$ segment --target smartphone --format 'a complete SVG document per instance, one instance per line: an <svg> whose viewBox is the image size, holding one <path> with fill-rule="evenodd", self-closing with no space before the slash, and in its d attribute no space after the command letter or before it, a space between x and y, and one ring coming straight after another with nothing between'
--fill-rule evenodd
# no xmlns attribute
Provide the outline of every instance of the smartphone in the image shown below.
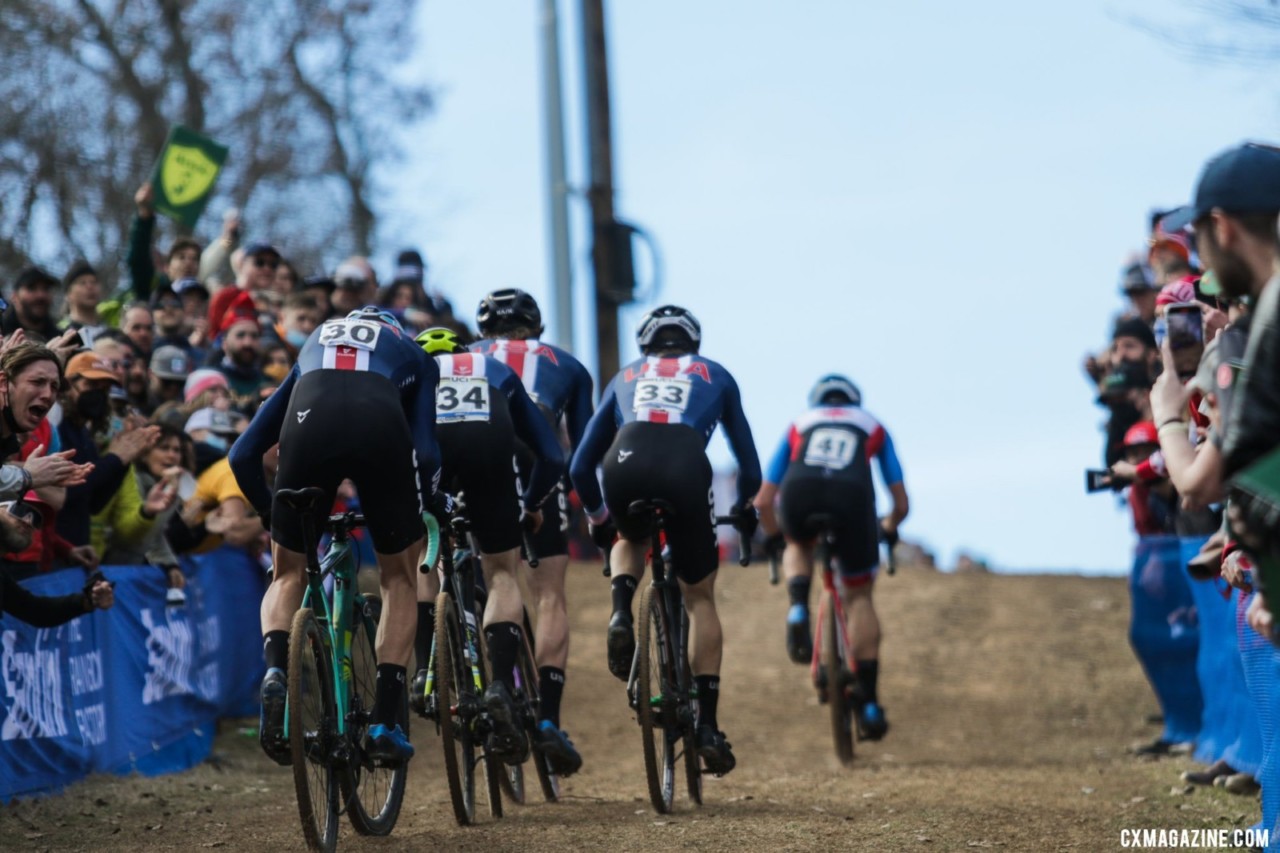
<svg viewBox="0 0 1280 853"><path fill-rule="evenodd" d="M1102 470L1086 470L1086 492L1090 494L1111 489L1111 471L1104 469Z"/></svg>
<svg viewBox="0 0 1280 853"><path fill-rule="evenodd" d="M1201 305L1193 302L1169 305L1166 309L1164 318L1166 322L1167 332L1171 347L1175 350L1184 349L1203 345L1203 321Z"/></svg>
<svg viewBox="0 0 1280 853"><path fill-rule="evenodd" d="M1153 331L1157 349L1160 349L1163 345L1164 340L1167 334L1167 323L1164 316L1154 318Z"/></svg>

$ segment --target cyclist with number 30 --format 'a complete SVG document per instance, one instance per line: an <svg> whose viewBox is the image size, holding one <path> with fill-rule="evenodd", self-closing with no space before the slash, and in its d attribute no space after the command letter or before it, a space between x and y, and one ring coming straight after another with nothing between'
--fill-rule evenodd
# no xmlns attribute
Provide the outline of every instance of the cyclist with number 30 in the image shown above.
<svg viewBox="0 0 1280 853"><path fill-rule="evenodd" d="M274 575L260 608L267 670L261 690L262 706L261 745L277 763L290 764L290 747L284 736L289 627L303 597L305 561L301 516L283 502L274 502L263 471L263 456L275 443L280 445L275 491L319 487L328 496L316 516L316 529L321 529L341 480L351 478L357 489L380 567L383 610L377 640L376 697L365 749L370 758L384 766L397 766L413 756L413 748L399 722L406 696L405 672L412 651L415 620L415 577L423 546L422 514L429 506L439 513L448 510L448 496L437 492L440 458L435 429L435 399L438 369L389 312L368 306L322 324L303 345L296 365L230 450L230 463L242 491L264 519L270 518Z"/></svg>
<svg viewBox="0 0 1280 853"><path fill-rule="evenodd" d="M701 326L687 309L668 305L651 310L641 321L636 337L643 357L624 368L609 384L571 465L571 478L591 521L593 537L603 549L612 543L615 523L620 539L612 545L613 609L606 638L610 673L625 681L629 677L636 645L631 607L652 533L647 519L630 517L629 506L639 500L664 500L674 511L664 524L673 572L678 577L691 623L692 668L699 706L696 733L698 751L708 771L721 776L733 769L736 761L717 720L723 635L713 595L718 559L711 467L704 449L719 422L724 424L728 442L738 462L736 525L749 540L758 519L750 501L762 482L759 461L735 380L723 366L699 355ZM603 496L596 474L597 465L603 468Z"/></svg>
<svg viewBox="0 0 1280 853"><path fill-rule="evenodd" d="M828 375L819 380L809 395L810 410L791 424L771 461L756 503L767 539L765 549L775 555L784 541L783 563L791 605L787 621L787 651L794 663L809 663L813 652L808 609L816 539L821 531L812 528L816 516L829 517L838 572L836 582L841 596L856 670L859 732L862 739L879 740L889 727L877 693L880 628L870 595L879 561L879 535L870 460L877 457L883 479L892 496L893 509L880 525L891 542L909 507L902 471L888 433L874 417L861 408L861 391L846 376Z"/></svg>
<svg viewBox="0 0 1280 853"><path fill-rule="evenodd" d="M513 371L495 359L467 351L452 330L433 327L415 338L425 352L433 356L441 375L436 404L437 432L443 456L443 484L465 500L470 526L481 554L481 565L488 594L482 623L493 675L483 699L495 727L489 749L507 764L519 764L527 758L529 746L512 701L516 690L513 677L523 637L523 605L516 575L523 528L534 530L542 523L541 505L558 483L565 461L553 431ZM436 616L433 603L440 587L436 573L419 574L417 652L420 669L411 688L414 701L422 698L427 679L427 665ZM514 455L517 436L531 448L536 457L524 496L518 494ZM556 765L556 772L570 773L579 768L571 763ZM566 737L567 751L577 757Z"/></svg>

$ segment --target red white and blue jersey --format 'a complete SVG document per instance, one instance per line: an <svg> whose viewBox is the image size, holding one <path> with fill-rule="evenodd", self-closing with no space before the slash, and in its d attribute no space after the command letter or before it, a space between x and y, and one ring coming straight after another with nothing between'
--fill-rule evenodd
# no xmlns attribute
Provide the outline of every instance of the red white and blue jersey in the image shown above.
<svg viewBox="0 0 1280 853"><path fill-rule="evenodd" d="M536 509L554 488L563 472L564 456L555 433L513 370L497 359L477 353L435 355L440 377L436 397L436 419L439 426L470 422L488 422L492 403L491 391L495 391L505 397L515 436L533 450L535 459L524 498L525 506Z"/></svg>
<svg viewBox="0 0 1280 853"><path fill-rule="evenodd" d="M293 391L302 375L336 371L364 372L386 377L397 390L412 435L419 470L425 475L421 481L424 502L432 496L439 481L440 454L435 435L435 396L440 373L436 364L407 334L390 325L363 318L340 318L327 321L313 332L301 348L296 364L270 398L261 406L247 430L234 443L228 456L242 490L259 513L270 507L271 498L262 469L261 456L278 441Z"/></svg>
<svg viewBox="0 0 1280 853"><path fill-rule="evenodd" d="M520 380L531 399L548 414L554 427L564 420L571 447L578 447L593 411L592 399L593 383L589 372L574 356L562 349L535 339L521 340L494 339L477 341L470 346L471 351L482 353L501 362L511 369Z"/></svg>
<svg viewBox="0 0 1280 853"><path fill-rule="evenodd" d="M718 423L723 423L728 443L739 465L737 484L740 503L754 497L761 484L760 465L750 428L743 411L738 386L729 372L717 363L696 354L666 358L648 356L629 364L610 382L571 463L571 480L588 512L599 510L603 503L595 472L621 426L634 422L647 422L692 428L701 433L705 447Z"/></svg>
<svg viewBox="0 0 1280 853"><path fill-rule="evenodd" d="M869 463L874 458L878 460L884 483L889 486L903 482L902 469L888 433L875 417L861 408L853 406L821 406L810 410L791 424L771 460L765 478L768 483L779 484L788 471L795 469L797 474L806 473L870 481Z"/></svg>

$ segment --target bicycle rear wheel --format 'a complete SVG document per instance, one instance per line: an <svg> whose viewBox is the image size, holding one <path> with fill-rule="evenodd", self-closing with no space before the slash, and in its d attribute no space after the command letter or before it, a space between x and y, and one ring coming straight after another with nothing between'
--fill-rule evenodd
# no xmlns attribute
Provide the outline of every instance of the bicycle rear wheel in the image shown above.
<svg viewBox="0 0 1280 853"><path fill-rule="evenodd" d="M434 678L437 714L444 754L447 779L456 822L465 826L475 822L475 779L476 753L474 715L479 709L473 693L470 667L465 657L463 636L454 602L449 593L441 592L437 599L435 674Z"/></svg>
<svg viewBox="0 0 1280 853"><path fill-rule="evenodd" d="M679 737L671 712L674 696L674 681L670 677L669 633L660 598L651 584L643 590L640 601L636 640L639 657L637 672L637 715L641 726L645 769L651 804L660 815L672 811L675 783L675 753L673 738L678 741Z"/></svg>
<svg viewBox="0 0 1280 853"><path fill-rule="evenodd" d="M524 616L525 643L521 647L518 660L518 673L521 688L525 695L526 727L532 738L536 731L541 703L539 675L537 666L533 631L526 609ZM560 794L559 777L550 768L545 758L534 750L532 757L536 773L544 799L548 802L557 802Z"/></svg>
<svg viewBox="0 0 1280 853"><path fill-rule="evenodd" d="M828 702L835 752L842 764L850 766L854 757L853 724L852 705L848 691L852 680L844 658L844 651L841 647L839 618L831 594L823 594L820 616L823 626L821 662L826 672Z"/></svg>
<svg viewBox="0 0 1280 853"><path fill-rule="evenodd" d="M376 636L382 605L380 597L359 595L355 599L352 627L352 676L348 726L348 736L352 745L353 760L347 772L340 775L342 791L352 825L360 835L387 836L395 826L402 804L407 774L407 764L396 768L376 767L364 757L362 746L376 699ZM405 708L398 721L408 734L408 714Z"/></svg>
<svg viewBox="0 0 1280 853"><path fill-rule="evenodd" d="M691 698L693 681L687 650L689 623L688 614L682 610L682 626L681 635L687 653L680 655L682 693L683 699L681 707L682 748L688 794L691 801L698 805L702 805L702 775L700 758L697 752L696 729L698 710L697 701Z"/></svg>
<svg viewBox="0 0 1280 853"><path fill-rule="evenodd" d="M331 853L336 848L339 811L339 785L337 775L332 765L332 751L338 737L338 724L334 698L329 650L319 624L311 609L301 609L295 614L290 633L288 684L288 723L294 782L304 837L309 849Z"/></svg>

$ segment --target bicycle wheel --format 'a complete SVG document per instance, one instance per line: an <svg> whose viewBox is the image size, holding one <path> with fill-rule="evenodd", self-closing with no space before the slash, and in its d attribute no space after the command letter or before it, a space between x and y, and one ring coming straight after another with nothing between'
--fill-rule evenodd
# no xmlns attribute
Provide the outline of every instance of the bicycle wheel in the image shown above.
<svg viewBox="0 0 1280 853"><path fill-rule="evenodd" d="M684 698L680 709L682 736L682 746L688 795L691 801L698 805L702 805L702 775L700 759L697 752L696 729L698 710L697 700L690 698ZM680 656L682 697L692 697L693 680L687 652L689 623L688 614L682 610L681 614L683 646L686 652Z"/></svg>
<svg viewBox="0 0 1280 853"><path fill-rule="evenodd" d="M526 610L524 614L524 626L526 641L521 648L519 660L519 674L526 691L528 714L528 728L531 734L536 730L541 702L539 677L536 661L536 653L535 636ZM550 769L546 759L535 751L532 755L536 772L545 802L558 802L560 794L559 776Z"/></svg>
<svg viewBox="0 0 1280 853"><path fill-rule="evenodd" d="M636 640L639 657L637 672L637 715L641 726L645 768L651 804L659 814L670 813L673 804L675 781L675 754L673 738L680 739L670 713L674 693L668 675L669 652L667 648L670 637L660 599L652 585L644 588L640 601Z"/></svg>
<svg viewBox="0 0 1280 853"><path fill-rule="evenodd" d="M526 795L523 765L507 765L499 763L497 776L502 794L516 804L524 804ZM525 681L519 658L514 676L516 690L512 697L516 705L517 713L521 715L527 695L522 692L525 688ZM486 684L492 680L493 675L488 663L489 659L486 646L484 655L485 661Z"/></svg>
<svg viewBox="0 0 1280 853"><path fill-rule="evenodd" d="M362 746L375 703L377 666L376 649L377 626L381 615L382 603L380 597L359 595L355 598L351 642L352 674L348 733L353 759L346 773L340 775L343 797L352 825L360 835L387 836L395 826L402 804L407 774L407 764L396 768L376 767L364 757ZM407 709L399 721L407 731L408 719Z"/></svg>
<svg viewBox="0 0 1280 853"><path fill-rule="evenodd" d="M821 664L826 670L828 701L835 752L842 764L848 765L852 763L854 754L852 706L847 692L851 680L840 644L840 624L831 594L823 594L820 616L823 626Z"/></svg>
<svg viewBox="0 0 1280 853"><path fill-rule="evenodd" d="M508 765L492 755L486 745L481 758L484 769L491 816L498 818L503 817L502 782L507 775ZM482 698L490 680L489 654L484 642L483 630L477 632L479 646L476 651L480 658L478 673L480 681L478 695ZM484 603L483 598L478 597L476 611L474 617L476 625L482 624ZM521 785L523 788L523 780L521 775Z"/></svg>
<svg viewBox="0 0 1280 853"><path fill-rule="evenodd" d="M444 753L447 780L456 821L463 826L475 823L475 781L476 751L474 728L474 716L478 707L471 686L470 666L465 658L463 636L452 597L446 592L441 592L437 599L435 674L434 678L438 721Z"/></svg>
<svg viewBox="0 0 1280 853"><path fill-rule="evenodd" d="M310 849L332 853L337 843L339 808L339 783L332 764L332 751L338 737L338 723L334 699L329 651L320 627L311 609L301 609L295 614L290 633L288 684L288 725L296 796L305 840Z"/></svg>

